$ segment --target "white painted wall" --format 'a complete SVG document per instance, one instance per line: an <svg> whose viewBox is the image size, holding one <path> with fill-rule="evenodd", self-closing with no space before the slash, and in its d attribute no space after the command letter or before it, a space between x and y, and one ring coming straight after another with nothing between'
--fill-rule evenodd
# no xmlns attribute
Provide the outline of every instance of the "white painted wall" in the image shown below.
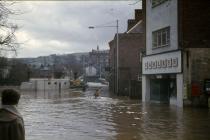
<svg viewBox="0 0 210 140"><path fill-rule="evenodd" d="M176 80L177 84L177 106L179 107L183 107L183 100L184 86L183 74L177 74L176 79L177 77L177 82Z"/></svg>
<svg viewBox="0 0 210 140"><path fill-rule="evenodd" d="M23 82L21 85L20 89L23 90L59 90L59 82L61 85L61 89L68 89L70 85L69 79L30 79L30 81L28 82Z"/></svg>
<svg viewBox="0 0 210 140"><path fill-rule="evenodd" d="M23 90L31 90L33 88L33 84L30 82L22 82L20 86L20 89Z"/></svg>
<svg viewBox="0 0 210 140"><path fill-rule="evenodd" d="M149 76L143 75L142 76L142 101L144 102L148 102L150 99L150 81Z"/></svg>
<svg viewBox="0 0 210 140"><path fill-rule="evenodd" d="M89 66L85 68L85 72L86 76L96 76L97 72L96 68L92 66Z"/></svg>
<svg viewBox="0 0 210 140"><path fill-rule="evenodd" d="M177 10L178 8L177 4L177 0L169 0L153 8L152 9L151 0L146 0L146 6L147 4L146 13L146 53L147 55L169 51L178 49L178 14ZM156 49L152 49L152 32L166 27L170 26L170 47L165 47Z"/></svg>

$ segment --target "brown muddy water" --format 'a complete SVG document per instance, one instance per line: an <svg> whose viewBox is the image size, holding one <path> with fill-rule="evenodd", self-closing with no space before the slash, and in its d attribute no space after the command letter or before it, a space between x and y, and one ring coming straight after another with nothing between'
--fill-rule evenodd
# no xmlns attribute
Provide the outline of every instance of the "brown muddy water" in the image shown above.
<svg viewBox="0 0 210 140"><path fill-rule="evenodd" d="M107 88L103 89L99 98L95 99L93 96L94 90L87 90L86 92L78 91L66 91L59 94L57 91L51 92L22 92L22 95L20 103L18 107L24 118L26 133L26 140L210 140L210 109L187 108L181 109L162 104L144 104L137 100L131 100L125 97L118 97L110 96Z"/></svg>

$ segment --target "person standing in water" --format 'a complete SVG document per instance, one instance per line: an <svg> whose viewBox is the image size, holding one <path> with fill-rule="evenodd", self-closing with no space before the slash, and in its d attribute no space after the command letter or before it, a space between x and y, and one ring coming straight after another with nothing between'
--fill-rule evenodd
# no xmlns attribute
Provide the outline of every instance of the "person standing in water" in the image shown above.
<svg viewBox="0 0 210 140"><path fill-rule="evenodd" d="M23 119L21 115L16 108L20 98L20 94L16 91L12 89L5 89L7 90L3 90L1 94L1 98L0 117L0 140L25 140L25 132L24 123Z"/></svg>
<svg viewBox="0 0 210 140"><path fill-rule="evenodd" d="M100 93L100 90L98 89L97 88L94 94L95 98L99 97Z"/></svg>

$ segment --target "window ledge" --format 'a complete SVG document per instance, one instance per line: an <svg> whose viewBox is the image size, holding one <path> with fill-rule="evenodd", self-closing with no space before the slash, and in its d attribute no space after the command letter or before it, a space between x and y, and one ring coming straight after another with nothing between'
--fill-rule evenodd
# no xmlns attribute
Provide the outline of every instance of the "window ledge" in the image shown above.
<svg viewBox="0 0 210 140"><path fill-rule="evenodd" d="M169 47L171 45L166 45L159 47L154 47L156 48L152 47L152 50L156 50L157 49Z"/></svg>

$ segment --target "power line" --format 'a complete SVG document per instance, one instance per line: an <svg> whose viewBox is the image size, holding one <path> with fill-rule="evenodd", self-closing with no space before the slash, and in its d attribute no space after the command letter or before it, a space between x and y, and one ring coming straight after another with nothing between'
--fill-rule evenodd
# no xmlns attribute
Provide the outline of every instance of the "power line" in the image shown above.
<svg viewBox="0 0 210 140"><path fill-rule="evenodd" d="M117 21L115 20L111 21L110 21L106 23L95 25L94 26L94 27L99 26L104 26L109 24L114 23Z"/></svg>

